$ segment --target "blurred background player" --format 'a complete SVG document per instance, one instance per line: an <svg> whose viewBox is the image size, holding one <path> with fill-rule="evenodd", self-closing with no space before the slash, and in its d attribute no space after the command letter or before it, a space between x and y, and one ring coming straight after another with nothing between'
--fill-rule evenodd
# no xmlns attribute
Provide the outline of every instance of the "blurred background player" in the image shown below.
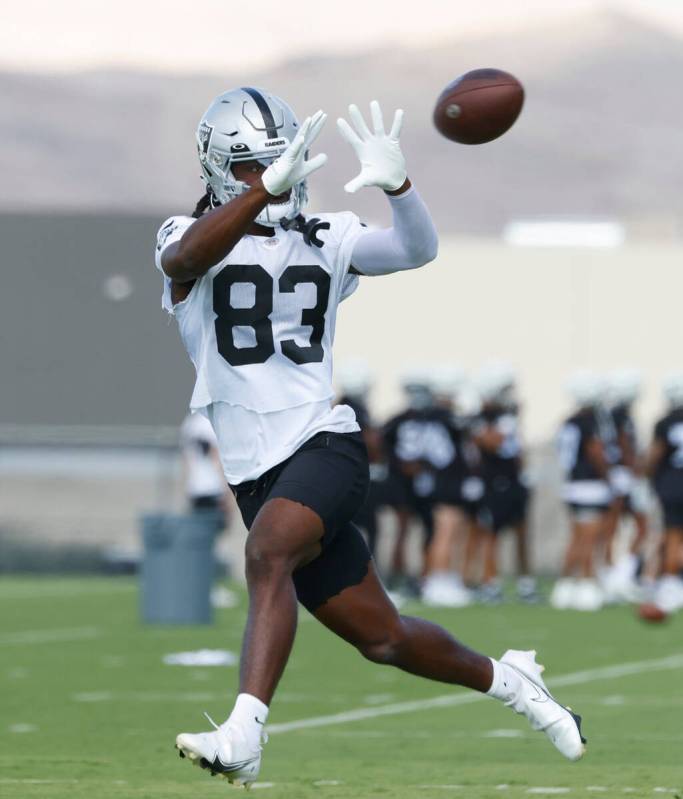
<svg viewBox="0 0 683 799"><path fill-rule="evenodd" d="M607 396L611 417L611 425L616 443L614 459L616 463L611 467L609 477L613 498L605 524L605 565L601 572L601 582L607 601L633 601L638 595L637 577L643 565L643 552L648 530L649 489L643 470L643 461L638 449L636 427L633 417L633 406L641 391L642 377L636 369L623 369L612 372L608 377ZM616 538L620 522L625 514L633 520L635 531L626 551L620 555L616 550Z"/></svg>
<svg viewBox="0 0 683 799"><path fill-rule="evenodd" d="M215 434L210 422L202 413L188 413L181 425L179 440L182 460L183 482L189 506L193 511L213 511L221 522L221 528L225 527L227 508L227 483L221 466Z"/></svg>
<svg viewBox="0 0 683 799"><path fill-rule="evenodd" d="M481 410L473 424L472 437L480 453L480 470L484 485L484 495L479 516L480 539L483 567L480 596L484 602L499 602L503 599L502 585L498 575L497 537L505 529L512 528L516 537L517 565L518 573L517 594L524 601L535 601L537 597L535 580L532 575L529 562L526 519L529 495L523 476L523 456L519 430L519 415L515 392L515 372L509 364L493 362L482 367L475 380L482 402Z"/></svg>
<svg viewBox="0 0 683 799"><path fill-rule="evenodd" d="M648 458L648 471L652 478L655 491L662 507L664 519L664 538L662 551L661 574L654 594L654 606L666 615L683 607L683 581L680 576L683 565L683 372L666 376L663 385L663 393L668 405L668 413L657 422Z"/></svg>
<svg viewBox="0 0 683 799"><path fill-rule="evenodd" d="M575 410L562 426L558 438L559 458L564 477L562 496L569 510L571 522L571 533L560 580L556 582L550 597L551 605L560 609L599 610L603 603L603 594L596 580L595 552L604 528L612 494L608 481L609 465L600 428L599 407L605 396L605 381L594 372L586 370L573 373L568 382L568 391L575 405Z"/></svg>
<svg viewBox="0 0 683 799"><path fill-rule="evenodd" d="M438 475L449 470L458 458L457 443L458 435L452 424L450 411L436 405L432 384L432 376L426 369L415 368L405 371L401 378L401 385L408 403L407 409L388 421L384 429L384 440L389 461L390 479L400 523L392 564L395 579L401 576L405 579L405 550L408 525L411 517L418 519L422 525L424 537L421 599L429 604L450 607L460 607L469 603L470 597L454 567L454 547L458 526L453 513L444 507L438 515L439 524L435 525L435 506L437 502L437 483Z"/></svg>
<svg viewBox="0 0 683 799"><path fill-rule="evenodd" d="M467 456L466 431L455 414L455 398L465 382L464 370L456 366L442 364L432 368L430 383L434 403L426 414L425 444L429 449L426 458L434 477L432 504L433 535L426 549L422 598L425 603L436 606L461 607L470 603L472 598L462 579L465 540L468 524L468 503L463 494L463 486L469 475Z"/></svg>

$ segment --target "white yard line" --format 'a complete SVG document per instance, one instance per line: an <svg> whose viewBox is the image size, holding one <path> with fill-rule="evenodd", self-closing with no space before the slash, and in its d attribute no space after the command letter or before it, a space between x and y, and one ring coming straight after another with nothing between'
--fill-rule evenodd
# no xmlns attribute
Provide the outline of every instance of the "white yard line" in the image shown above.
<svg viewBox="0 0 683 799"><path fill-rule="evenodd" d="M0 646L34 644L75 641L95 638L99 636L100 632L99 628L93 627L83 627L79 628L58 628L42 630L32 630L22 631L0 635Z"/></svg>
<svg viewBox="0 0 683 799"><path fill-rule="evenodd" d="M335 725L385 716L428 710L435 708L460 706L483 700L487 696L474 692L469 693L454 693L418 700L356 709L340 713L297 720L270 725L267 730L270 735L304 729ZM598 680L609 679L638 674L650 671L670 670L683 667L683 652L663 658L619 664L574 672L548 679L547 684L552 687L582 684Z"/></svg>

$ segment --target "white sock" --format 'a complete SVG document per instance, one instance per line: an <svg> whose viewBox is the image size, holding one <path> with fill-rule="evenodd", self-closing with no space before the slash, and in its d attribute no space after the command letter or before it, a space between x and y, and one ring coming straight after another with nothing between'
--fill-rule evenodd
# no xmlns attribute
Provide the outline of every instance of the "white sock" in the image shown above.
<svg viewBox="0 0 683 799"><path fill-rule="evenodd" d="M504 702L508 702L512 700L517 696L521 686L521 680L518 674L509 666L490 657L493 669L493 678L491 686L487 692L487 694Z"/></svg>
<svg viewBox="0 0 683 799"><path fill-rule="evenodd" d="M225 725L239 726L244 732L251 747L255 749L260 745L262 733L268 716L269 708L257 698L249 694L242 693L237 696L235 705Z"/></svg>

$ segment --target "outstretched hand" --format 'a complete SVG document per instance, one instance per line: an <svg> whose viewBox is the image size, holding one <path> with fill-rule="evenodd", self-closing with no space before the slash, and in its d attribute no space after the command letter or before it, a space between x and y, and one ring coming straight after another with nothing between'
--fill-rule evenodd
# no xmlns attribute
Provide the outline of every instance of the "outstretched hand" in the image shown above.
<svg viewBox="0 0 683 799"><path fill-rule="evenodd" d="M304 179L313 172L322 167L327 162L327 155L320 154L309 160L305 160L307 152L320 133L328 116L320 109L312 116L305 119L294 139L284 153L263 172L261 179L267 192L275 197L282 194Z"/></svg>
<svg viewBox="0 0 683 799"><path fill-rule="evenodd" d="M361 172L344 186L347 192L354 193L364 186L376 186L386 191L395 191L403 185L407 176L404 157L400 148L399 138L402 125L404 112L400 109L395 112L390 133L385 133L382 111L377 101L371 101L370 108L373 130L369 129L358 107L354 104L349 106L349 115L356 130L344 119L340 118L337 123L340 134L353 148L361 164Z"/></svg>

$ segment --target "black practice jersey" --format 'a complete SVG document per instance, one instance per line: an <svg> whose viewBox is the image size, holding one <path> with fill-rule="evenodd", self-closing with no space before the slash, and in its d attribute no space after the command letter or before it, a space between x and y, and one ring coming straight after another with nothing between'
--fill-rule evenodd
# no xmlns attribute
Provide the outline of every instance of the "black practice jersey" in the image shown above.
<svg viewBox="0 0 683 799"><path fill-rule="evenodd" d="M600 423L594 409L585 409L571 416L562 426L558 437L559 456L565 477L568 481L598 480L603 478L588 457L588 443L595 437L602 439Z"/></svg>
<svg viewBox="0 0 683 799"><path fill-rule="evenodd" d="M613 423L619 443L620 457L619 462L623 462L624 458L624 453L622 452L621 441L624 436L632 453L637 452L637 440L635 424L631 416L629 407L626 405L620 405L612 409L612 419Z"/></svg>
<svg viewBox="0 0 683 799"><path fill-rule="evenodd" d="M519 478L522 464L522 452L519 431L519 422L517 410L497 407L490 407L482 410L475 419L473 423L473 431L475 435L488 427L492 427L503 436L502 442L497 449L493 451L480 447L480 466L482 477L487 481L500 476L515 480Z"/></svg>
<svg viewBox="0 0 683 799"><path fill-rule="evenodd" d="M465 469L464 445L463 430L457 425L449 412L439 408L429 408L422 410L409 409L390 420L384 427L384 443L391 462L395 465L401 462L418 462L431 471L439 472L445 470L460 471Z"/></svg>
<svg viewBox="0 0 683 799"><path fill-rule="evenodd" d="M658 467L659 472L669 470L683 474L683 407L673 411L656 423L654 437L665 445L665 455Z"/></svg>
<svg viewBox="0 0 683 799"><path fill-rule="evenodd" d="M603 443L605 458L608 464L613 465L619 464L622 460L622 454L618 434L618 430L612 412L604 406L600 405L593 410L594 415L597 423L597 434Z"/></svg>

